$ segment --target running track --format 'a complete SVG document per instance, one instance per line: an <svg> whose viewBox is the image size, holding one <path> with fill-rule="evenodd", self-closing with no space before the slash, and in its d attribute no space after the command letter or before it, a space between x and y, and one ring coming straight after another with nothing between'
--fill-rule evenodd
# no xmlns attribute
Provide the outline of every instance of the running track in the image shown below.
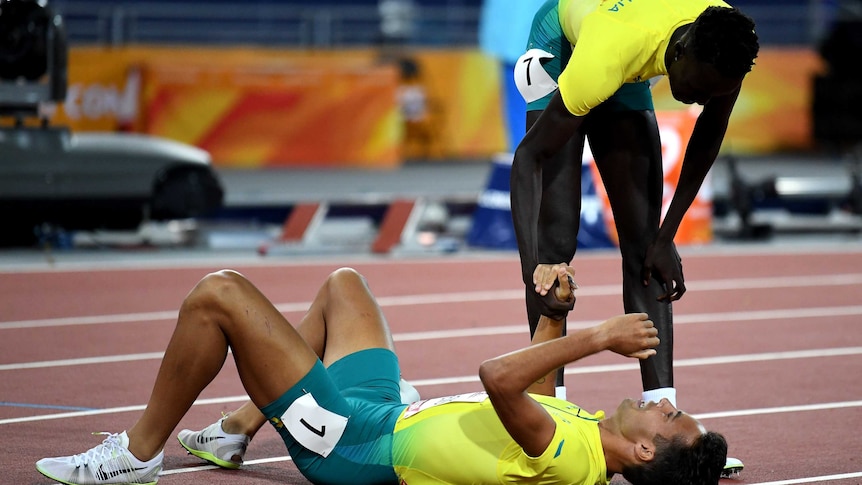
<svg viewBox="0 0 862 485"><path fill-rule="evenodd" d="M391 259L332 256L314 261L303 258L212 257L164 257L164 253L127 253L109 260L93 253L91 262L59 256L54 264L5 260L0 267L0 475L1 484L51 484L34 470L37 458L82 452L101 441L90 432L123 430L131 426L145 404L183 296L205 273L227 266L249 276L293 322L299 318L325 275L339 266L352 266L364 274L378 297L394 333L405 376L427 397L479 389L476 371L481 360L528 343L516 254L506 253ZM676 378L680 406L729 439L731 455L746 461L744 475L725 484L862 484L862 243L837 246L682 248L688 292L675 306ZM245 468L239 471L216 470L185 454L174 440L167 443L163 484L242 483L253 484L306 483L295 469L275 432L266 426L250 445ZM638 396L640 388L636 362L609 354L593 356L567 368L568 398L590 409L613 409L623 396ZM619 255L601 252L579 254L576 259L578 302L569 322L572 329L621 312ZM225 367L178 427L200 428L239 405L245 396L230 358Z"/></svg>

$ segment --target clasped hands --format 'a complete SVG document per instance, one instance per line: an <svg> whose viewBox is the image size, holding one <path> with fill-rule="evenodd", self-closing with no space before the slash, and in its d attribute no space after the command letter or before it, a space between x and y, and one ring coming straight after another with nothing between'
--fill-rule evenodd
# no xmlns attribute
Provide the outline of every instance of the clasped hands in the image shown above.
<svg viewBox="0 0 862 485"><path fill-rule="evenodd" d="M642 359L648 358L656 353L655 348L660 342L657 329L646 313L631 313L610 318L597 327L601 335L607 349L624 356ZM538 264L533 275L536 290L546 307L543 311L544 315L555 320L563 320L575 304L574 290L578 288L573 278L574 269L564 263L550 265L546 264ZM562 315L557 318L553 315Z"/></svg>
<svg viewBox="0 0 862 485"><path fill-rule="evenodd" d="M564 263L557 264L538 264L533 273L533 282L537 293L542 304L542 314L555 320L563 320L573 308L576 300L574 293L577 286L573 278L575 272L572 267Z"/></svg>

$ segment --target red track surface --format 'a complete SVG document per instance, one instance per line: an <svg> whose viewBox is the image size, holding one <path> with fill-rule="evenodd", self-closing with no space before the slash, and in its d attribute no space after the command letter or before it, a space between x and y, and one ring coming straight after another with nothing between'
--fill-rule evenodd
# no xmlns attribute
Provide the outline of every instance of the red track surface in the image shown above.
<svg viewBox="0 0 862 485"><path fill-rule="evenodd" d="M680 407L702 418L705 425L727 435L731 454L747 463L742 477L726 484L862 483L862 247L838 251L795 250L781 254L762 250L745 252L691 251L683 253L688 292L675 306L676 376ZM4 437L0 459L0 484L48 484L33 466L40 457L80 453L101 441L93 431L118 431L131 427L146 401L183 296L206 272L221 268L224 263L197 261L193 268L174 263L153 267L64 266L0 271L0 436ZM528 341L516 255L504 253L494 258L451 256L419 260L336 260L314 263L270 258L232 266L248 276L295 322L325 276L339 266L351 265L366 275L394 331L404 374L427 397L479 389L476 371L482 359L525 345ZM214 470L184 453L176 442L167 443L163 483L304 483L275 432L265 427L249 447L246 467L239 471ZM567 368L568 397L589 409L613 409L623 396L639 396L640 384L635 362L610 354L594 356ZM569 326L583 325L621 312L619 255L588 253L576 257L579 298ZM194 406L178 427L200 428L239 405L245 395L230 358L222 372L200 398L208 401Z"/></svg>

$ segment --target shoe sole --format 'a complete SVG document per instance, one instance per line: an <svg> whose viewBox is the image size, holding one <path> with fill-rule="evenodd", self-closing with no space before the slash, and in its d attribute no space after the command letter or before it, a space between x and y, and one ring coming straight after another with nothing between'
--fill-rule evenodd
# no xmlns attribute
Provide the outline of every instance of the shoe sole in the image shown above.
<svg viewBox="0 0 862 485"><path fill-rule="evenodd" d="M79 485L78 483L66 481L52 475L43 470L37 466L36 468L39 473L52 480L66 485ZM146 482L138 485L157 485L157 480L152 482Z"/></svg>
<svg viewBox="0 0 862 485"><path fill-rule="evenodd" d="M178 437L177 439L183 448L189 453L217 466L228 469L238 469L242 465L229 461L223 460L210 453L194 449L188 446Z"/></svg>
<svg viewBox="0 0 862 485"><path fill-rule="evenodd" d="M744 467L744 466L740 465L738 466L727 467L723 470L721 474L721 478L734 478L739 477Z"/></svg>

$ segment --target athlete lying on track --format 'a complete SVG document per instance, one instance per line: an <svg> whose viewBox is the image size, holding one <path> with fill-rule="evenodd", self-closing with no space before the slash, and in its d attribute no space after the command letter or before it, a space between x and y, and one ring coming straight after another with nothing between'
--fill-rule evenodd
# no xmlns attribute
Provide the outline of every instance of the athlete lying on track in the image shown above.
<svg viewBox="0 0 862 485"><path fill-rule="evenodd" d="M403 404L400 393L400 369L388 325L363 276L347 267L330 274L303 318L295 328L253 284L237 272L226 270L206 275L184 299L173 336L164 355L148 405L139 419L128 431L109 435L103 443L80 455L38 460L37 470L50 478L67 484L156 484L162 467L164 445L197 397L221 369L230 348L244 387L257 411L249 405L200 433L180 433L183 444L222 465L238 466L248 440L241 426L256 430L265 417L284 439L295 465L311 482L325 484L531 483L604 485L618 472L634 484L717 484L726 456L726 441L665 400L656 403L624 399L612 415L591 414L573 404L553 397L556 369L604 350L639 359L649 358L659 343L655 327L645 314L622 315L561 338L564 322L542 317L531 346L483 362L478 370L485 392ZM562 302L573 299L572 268L562 264L555 266L559 284L553 291ZM235 444L224 448L207 445L206 441Z"/></svg>

